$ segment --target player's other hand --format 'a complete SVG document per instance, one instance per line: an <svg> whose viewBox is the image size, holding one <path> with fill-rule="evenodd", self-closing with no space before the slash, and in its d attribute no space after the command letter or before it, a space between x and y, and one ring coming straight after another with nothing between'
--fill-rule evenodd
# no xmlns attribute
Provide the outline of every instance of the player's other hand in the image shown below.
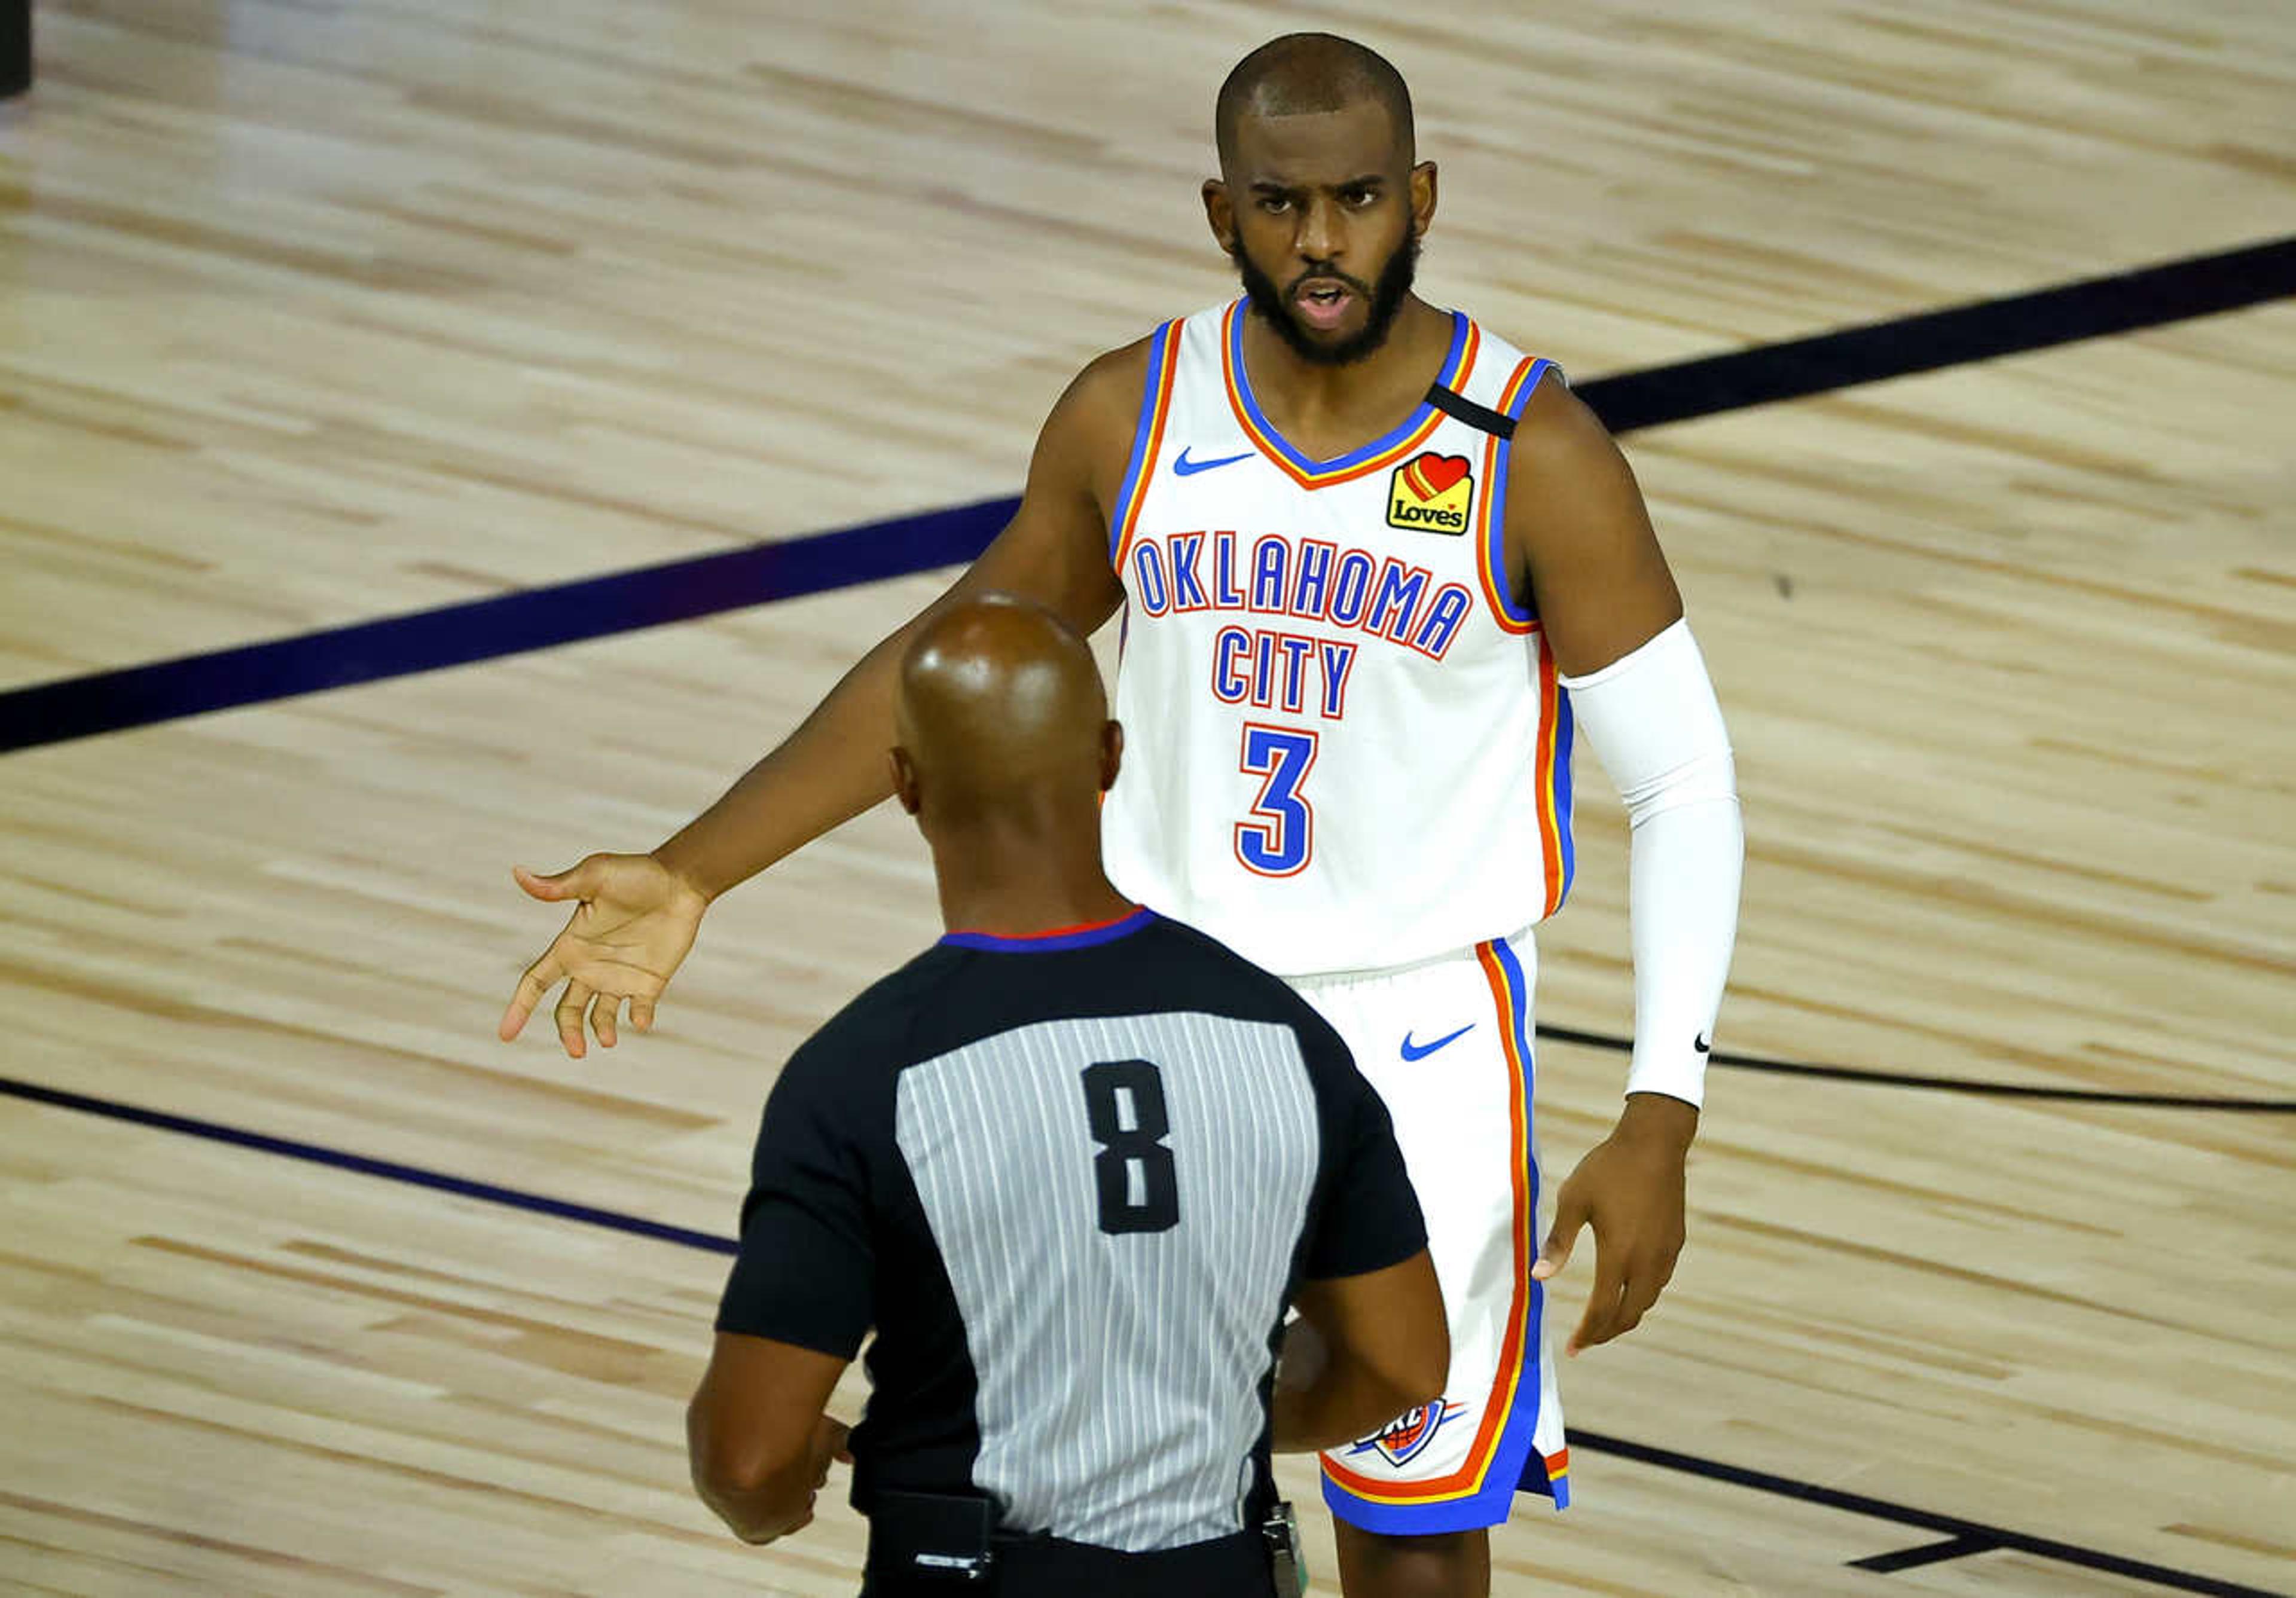
<svg viewBox="0 0 2296 1598"><path fill-rule="evenodd" d="M1565 1350L1570 1356L1633 1330L1670 1279L1685 1235L1685 1160L1699 1115L1695 1106L1658 1094L1631 1094L1616 1130L1584 1157L1558 1193L1553 1225L1531 1274L1536 1281L1547 1282L1565 1267L1581 1228L1591 1224L1595 1234L1595 1282L1581 1319Z"/></svg>
<svg viewBox="0 0 2296 1598"><path fill-rule="evenodd" d="M832 1463L853 1463L853 1456L849 1448L850 1427L824 1414L817 1422L810 1446L814 1478L803 1517L781 1536L802 1529L813 1522L819 1493L824 1488Z"/></svg>
<svg viewBox="0 0 2296 1598"><path fill-rule="evenodd" d="M619 1009L627 1002L629 1023L643 1032L653 1024L656 1000L693 943L709 897L650 855L593 854L571 869L546 877L516 866L513 876L529 896L549 902L578 901L572 917L545 952L524 972L501 1020L498 1035L506 1041L515 1038L553 987L564 984L554 1011L557 1029L568 1056L578 1059L586 1054L585 1017L601 1045L616 1045Z"/></svg>
<svg viewBox="0 0 2296 1598"><path fill-rule="evenodd" d="M852 1464L853 1457L849 1444L851 1427L825 1414L817 1421L812 1444L812 1455L816 1469L815 1486L817 1489L825 1483L830 1464L833 1462Z"/></svg>

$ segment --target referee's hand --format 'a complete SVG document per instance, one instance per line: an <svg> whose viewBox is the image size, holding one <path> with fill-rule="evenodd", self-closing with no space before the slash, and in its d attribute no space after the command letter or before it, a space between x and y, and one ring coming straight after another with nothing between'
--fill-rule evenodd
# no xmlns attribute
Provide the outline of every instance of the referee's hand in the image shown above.
<svg viewBox="0 0 2296 1598"><path fill-rule="evenodd" d="M1582 1316L1564 1351L1570 1356L1631 1331L1655 1302L1671 1275L1685 1236L1685 1160L1699 1115L1695 1106L1656 1094L1631 1094L1616 1130L1584 1157L1558 1193L1552 1228L1532 1271L1534 1281L1548 1282L1566 1266L1581 1227L1591 1225L1595 1233L1595 1282Z"/></svg>
<svg viewBox="0 0 2296 1598"><path fill-rule="evenodd" d="M825 1481L829 1464L832 1462L851 1464L854 1459L849 1448L850 1427L824 1413L817 1424L814 1443L815 1455L818 1467L816 1487Z"/></svg>
<svg viewBox="0 0 2296 1598"><path fill-rule="evenodd" d="M515 881L532 897L551 902L578 901L567 924L545 952L523 973L498 1027L503 1040L513 1040L552 988L564 982L554 1015L562 1044L570 1059L586 1054L585 1019L602 1046L616 1046L619 1006L627 1002L630 1024L642 1031L652 1028L656 1001L694 941L709 897L649 855L594 854L570 870L547 877L514 866Z"/></svg>
<svg viewBox="0 0 2296 1598"><path fill-rule="evenodd" d="M824 1413L816 1423L812 1443L813 1483L804 1515L790 1530L795 1531L811 1524L818 1495L826 1483L832 1463L853 1463L853 1457L849 1449L850 1428Z"/></svg>

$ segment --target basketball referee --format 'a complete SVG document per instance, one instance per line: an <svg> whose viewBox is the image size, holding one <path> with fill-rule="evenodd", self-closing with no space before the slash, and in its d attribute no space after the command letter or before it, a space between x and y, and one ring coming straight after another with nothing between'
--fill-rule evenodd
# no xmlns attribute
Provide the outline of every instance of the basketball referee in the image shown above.
<svg viewBox="0 0 2296 1598"><path fill-rule="evenodd" d="M947 611L907 650L899 681L894 786L931 847L947 937L848 1005L791 1057L767 1103L711 1363L688 1412L692 1466L701 1496L744 1540L762 1544L806 1525L832 1457L854 1462L852 1502L871 1521L865 1593L1269 1598L1284 1571L1268 1455L1357 1439L1440 1390L1449 1344L1422 1220L1383 1108L1332 1029L1285 986L1202 935L1124 901L1101 873L1098 799L1115 779L1121 748L1088 647L1048 611L996 598ZM833 1386L873 1328L867 1416L850 1435L823 1413Z"/></svg>

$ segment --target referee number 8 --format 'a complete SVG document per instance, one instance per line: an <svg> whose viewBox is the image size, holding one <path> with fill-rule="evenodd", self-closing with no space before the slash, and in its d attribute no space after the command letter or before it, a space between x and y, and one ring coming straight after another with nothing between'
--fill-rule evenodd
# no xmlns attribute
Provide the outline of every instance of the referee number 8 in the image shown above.
<svg viewBox="0 0 2296 1598"><path fill-rule="evenodd" d="M1179 1219L1174 1155L1164 1140L1169 1132L1168 1107L1158 1067L1144 1060L1097 1062L1080 1072L1091 1135L1101 1149L1095 1160L1099 1230L1112 1234L1161 1232L1176 1226Z"/></svg>

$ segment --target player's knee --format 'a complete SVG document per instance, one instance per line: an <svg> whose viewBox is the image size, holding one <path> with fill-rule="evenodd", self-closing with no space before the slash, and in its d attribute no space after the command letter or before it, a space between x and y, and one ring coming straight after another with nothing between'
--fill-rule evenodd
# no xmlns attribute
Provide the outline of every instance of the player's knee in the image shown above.
<svg viewBox="0 0 2296 1598"><path fill-rule="evenodd" d="M1406 1536L1374 1533L1336 1521L1342 1585L1349 1598L1486 1598L1489 1585L1488 1532L1480 1529L1421 1536Z"/></svg>

